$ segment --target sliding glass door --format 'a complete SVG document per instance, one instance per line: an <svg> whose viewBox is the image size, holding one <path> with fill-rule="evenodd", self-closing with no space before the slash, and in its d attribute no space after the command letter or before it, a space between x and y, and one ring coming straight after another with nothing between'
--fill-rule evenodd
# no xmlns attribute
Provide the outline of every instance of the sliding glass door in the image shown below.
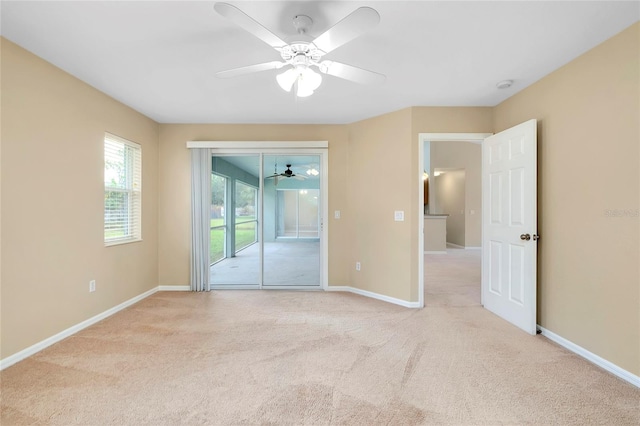
<svg viewBox="0 0 640 426"><path fill-rule="evenodd" d="M214 152L212 159L211 194L210 265L210 283L212 288L321 288L321 238L322 234L321 201L321 155L291 155L260 153L248 155L218 154Z"/></svg>
<svg viewBox="0 0 640 426"><path fill-rule="evenodd" d="M210 286L255 287L261 285L261 257L258 239L259 190L260 186L259 169L260 155L212 157L210 255Z"/></svg>
<svg viewBox="0 0 640 426"><path fill-rule="evenodd" d="M320 156L272 155L264 155L264 170L275 171L264 178L264 206L265 224L263 286L267 288L306 287L320 287L320 240L319 236L320 220L320 183L322 177L320 173Z"/></svg>

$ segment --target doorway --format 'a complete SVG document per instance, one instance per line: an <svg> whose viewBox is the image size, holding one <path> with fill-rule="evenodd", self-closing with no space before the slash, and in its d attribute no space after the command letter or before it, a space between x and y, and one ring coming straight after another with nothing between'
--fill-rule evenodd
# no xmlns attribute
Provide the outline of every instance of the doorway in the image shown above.
<svg viewBox="0 0 640 426"><path fill-rule="evenodd" d="M436 279L440 282L447 281L449 276L453 277L454 272L464 270L464 282L465 304L472 304L480 290L480 283L477 278L480 271L480 239L481 207L465 201L465 196L443 200L442 194L438 194L438 189L452 185L461 179L453 179L454 175L465 173L465 179L474 172L464 165L452 166L450 161L439 163L444 156L431 153L431 147L462 143L473 144L478 150L478 157L477 171L481 171L481 153L480 148L483 140L492 134L422 133L419 137L419 166L421 183L427 178L429 182L429 192L423 191L421 184L419 194L420 217L429 214L437 215L448 214L447 219L431 217L429 224L436 223L440 224L445 235L442 245L443 249L438 249L438 254L429 253L425 254L425 220L421 221L419 236L419 300L421 308L425 306L425 262L438 262L435 268L429 271L429 279ZM481 202L480 176L476 176L470 184L461 185L478 192L477 203ZM458 291L454 289L441 287L432 289L445 296L446 291ZM446 243L454 236L454 229L458 235L454 245ZM462 300L451 295L449 302L453 300ZM477 235L467 230L478 229ZM469 222L476 226L466 226L464 222ZM471 288L477 280L477 288ZM460 268L456 267L456 262L460 263ZM479 186L474 190L473 185ZM444 221L447 225L439 223ZM447 208L446 212L441 209Z"/></svg>
<svg viewBox="0 0 640 426"><path fill-rule="evenodd" d="M211 289L319 289L326 287L326 229L323 225L326 209L326 150L290 149L270 149L236 150L212 148L209 285Z"/></svg>
<svg viewBox="0 0 640 426"><path fill-rule="evenodd" d="M480 141L482 164L481 169L482 199L481 218L481 303L487 309L531 334L536 334L536 316L537 302L536 295L537 229L537 184L536 180L537 158L537 121L532 119L493 135L445 134L419 134L419 153L420 181L424 174L424 146L426 141ZM419 293L421 305L424 306L424 258L421 251L419 258ZM419 238L420 251L424 243L424 223ZM423 191L421 187L417 198L423 202Z"/></svg>

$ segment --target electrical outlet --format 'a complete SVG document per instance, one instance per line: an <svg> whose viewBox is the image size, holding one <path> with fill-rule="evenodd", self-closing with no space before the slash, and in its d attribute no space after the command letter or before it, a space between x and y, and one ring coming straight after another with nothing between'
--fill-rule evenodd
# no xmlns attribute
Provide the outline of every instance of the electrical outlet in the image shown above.
<svg viewBox="0 0 640 426"><path fill-rule="evenodd" d="M404 221L404 211L394 211L394 220L397 221Z"/></svg>
<svg viewBox="0 0 640 426"><path fill-rule="evenodd" d="M361 264L360 262L356 262L356 263L355 267L356 271L360 271L361 269Z"/></svg>
<svg viewBox="0 0 640 426"><path fill-rule="evenodd" d="M89 291L91 292L95 292L96 288L96 282L95 280L91 280L89 283Z"/></svg>

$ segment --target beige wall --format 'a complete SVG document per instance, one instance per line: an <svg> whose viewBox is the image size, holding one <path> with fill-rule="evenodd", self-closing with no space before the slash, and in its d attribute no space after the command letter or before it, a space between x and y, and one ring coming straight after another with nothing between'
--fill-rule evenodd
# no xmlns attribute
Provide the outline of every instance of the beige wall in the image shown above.
<svg viewBox="0 0 640 426"><path fill-rule="evenodd" d="M482 191L482 152L481 145L469 142L449 141L436 141L431 143L431 171L435 168L458 169L464 169L466 173L465 196L465 204L466 208L462 218L464 222L465 234L464 241L461 245L468 247L480 247L482 226L481 219ZM436 190L434 195L438 195Z"/></svg>
<svg viewBox="0 0 640 426"><path fill-rule="evenodd" d="M495 116L495 130L499 131L533 118L538 119L538 174L539 212L538 317L542 326L627 370L636 375L640 375L640 328L639 219L637 215L640 195L639 172L640 118L640 24L636 24L556 71L496 107ZM627 211L620 217L612 217L607 213L612 210Z"/></svg>
<svg viewBox="0 0 640 426"><path fill-rule="evenodd" d="M417 301L412 292L412 287L417 287L417 282L411 279L412 270L417 268L417 258L411 250L411 243L417 228L417 189L412 191L413 168L406 165L412 164L411 108L349 124L348 177L349 222L351 230L352 249L350 255L351 286L407 301ZM394 222L394 211L404 211L405 218L403 222ZM355 271L355 261L361 261L361 271Z"/></svg>
<svg viewBox="0 0 640 426"><path fill-rule="evenodd" d="M2 213L1 215L2 209L2 159L1 155L2 149L2 102L0 101L0 360L2 357L1 349L2 335L2 290L2 243L1 245L2 237ZM2 81L2 69L1 65L2 57L2 48L3 44L0 38L0 81ZM2 84L0 82L0 99L2 99Z"/></svg>
<svg viewBox="0 0 640 426"><path fill-rule="evenodd" d="M2 219L1 357L4 358L157 286L157 213L158 127L156 123L8 41L2 38L1 88L2 128ZM103 169L103 139L105 130L141 144L143 153L143 242L105 248L103 241L104 196ZM89 294L88 285L91 279L96 279L97 291Z"/></svg>
<svg viewBox="0 0 640 426"><path fill-rule="evenodd" d="M435 194L442 213L450 215L446 220L446 242L465 247L465 170L450 170L434 178L435 186Z"/></svg>
<svg viewBox="0 0 640 426"><path fill-rule="evenodd" d="M418 188L414 178L417 172L418 132L489 132L492 124L491 108L410 108L348 125L321 125L161 124L159 144L159 285L185 285L189 284L190 198L190 165L186 142L191 140L270 141L329 140L329 285L346 285L408 301L418 301L417 271L418 259L418 236L412 230L418 228ZM393 215L394 210L404 210L405 222L394 222ZM341 219L333 219L333 210L341 210ZM355 272L355 261L361 262L362 270ZM390 169L400 171L392 174L382 172Z"/></svg>
<svg viewBox="0 0 640 426"><path fill-rule="evenodd" d="M342 210L342 219L333 219L333 214L329 214L329 285L349 285L348 261L350 257L348 200L347 195L348 175L347 154L347 126L337 125L267 125L217 124L200 125L182 124L161 124L159 140L159 285L189 285L190 225L190 159L186 141L301 141L308 140L329 142L329 211Z"/></svg>

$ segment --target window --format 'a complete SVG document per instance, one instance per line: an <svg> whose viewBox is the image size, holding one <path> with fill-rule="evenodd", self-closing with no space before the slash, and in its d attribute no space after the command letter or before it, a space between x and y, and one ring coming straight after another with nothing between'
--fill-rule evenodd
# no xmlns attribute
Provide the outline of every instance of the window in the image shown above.
<svg viewBox="0 0 640 426"><path fill-rule="evenodd" d="M141 147L137 144L107 133L104 140L104 173L105 193L104 216L104 240L106 246L142 240L141 231L142 190L141 173Z"/></svg>
<svg viewBox="0 0 640 426"><path fill-rule="evenodd" d="M235 186L235 253L257 242L257 199L258 201L257 189L236 179Z"/></svg>
<svg viewBox="0 0 640 426"><path fill-rule="evenodd" d="M277 225L277 238L319 238L319 208L318 203L319 193L319 189L302 189L298 190L286 189L277 189L276 221Z"/></svg>
<svg viewBox="0 0 640 426"><path fill-rule="evenodd" d="M227 196L226 192L227 184L227 178L212 172L211 181L212 201L210 223L210 266L226 257L226 228L225 207L227 203Z"/></svg>

